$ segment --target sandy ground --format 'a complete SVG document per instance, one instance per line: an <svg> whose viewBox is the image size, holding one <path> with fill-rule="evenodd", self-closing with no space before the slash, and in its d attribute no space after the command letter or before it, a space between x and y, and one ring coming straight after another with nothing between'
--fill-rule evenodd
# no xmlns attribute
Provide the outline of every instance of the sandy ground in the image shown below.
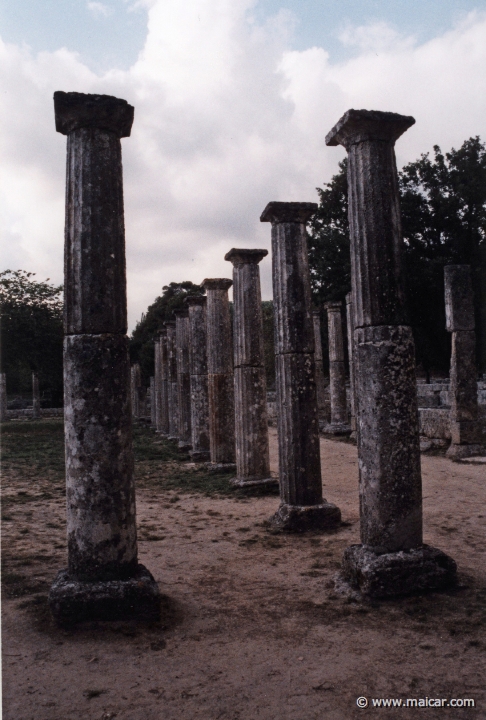
<svg viewBox="0 0 486 720"><path fill-rule="evenodd" d="M484 528L486 489L485 467L454 464L441 457L423 457L425 541L451 554L459 565L461 583L455 591L380 603L351 602L335 592L334 579L344 547L359 540L356 448L347 443L321 439L324 497L340 506L345 523L341 529L329 535L278 536L270 534L263 524L278 505L278 497L217 498L148 489L137 492L141 561L151 570L165 595L163 624L156 628L121 623L91 624L72 630L57 629L45 611L45 593L57 570L66 564L63 498L44 498L39 484L39 500L16 505L4 527L4 550L16 559L16 570L28 578L27 592L3 601L3 720L190 720L197 718L208 720L344 720L368 717L486 718L485 666L486 588ZM474 698L475 709L372 709L372 698L426 698ZM22 494L22 479L5 477L4 492ZM276 433L271 427L272 465L276 471ZM358 696L367 697L371 706L362 710L355 705Z"/></svg>

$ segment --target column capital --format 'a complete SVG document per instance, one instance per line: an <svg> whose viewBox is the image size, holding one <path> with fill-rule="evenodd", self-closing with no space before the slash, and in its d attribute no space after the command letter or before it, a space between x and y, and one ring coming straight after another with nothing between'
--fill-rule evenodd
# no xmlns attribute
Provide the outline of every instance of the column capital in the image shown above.
<svg viewBox="0 0 486 720"><path fill-rule="evenodd" d="M203 280L201 284L204 289L208 290L227 290L233 285L233 281L227 278L208 278Z"/></svg>
<svg viewBox="0 0 486 720"><path fill-rule="evenodd" d="M198 295L190 295L185 298L184 302L190 307L197 306L202 306L207 304L207 298L206 296Z"/></svg>
<svg viewBox="0 0 486 720"><path fill-rule="evenodd" d="M342 302L338 301L329 301L331 302L326 302L324 305L324 309L326 309L326 311L335 312L341 311L342 307Z"/></svg>
<svg viewBox="0 0 486 720"><path fill-rule="evenodd" d="M321 312L320 308L314 307L313 306L312 311L311 309L312 315L317 316L320 318Z"/></svg>
<svg viewBox="0 0 486 720"><path fill-rule="evenodd" d="M283 202L273 201L268 203L260 218L260 222L283 223L293 222L298 223L304 223L308 221L313 214L317 211L318 207L317 203L305 202Z"/></svg>
<svg viewBox="0 0 486 720"><path fill-rule="evenodd" d="M390 112L349 109L341 118L328 134L325 139L326 145L331 146L343 145L348 150L353 145L366 141L382 141L394 143L405 131L415 123L415 118Z"/></svg>
<svg viewBox="0 0 486 720"><path fill-rule="evenodd" d="M167 321L163 323L167 329L175 328L176 324L175 321Z"/></svg>
<svg viewBox="0 0 486 720"><path fill-rule="evenodd" d="M240 249L232 248L224 257L225 261L230 261L235 266L245 264L258 264L262 259L268 255L268 250L264 249Z"/></svg>
<svg viewBox="0 0 486 720"><path fill-rule="evenodd" d="M57 131L62 134L67 135L80 128L94 128L111 132L120 138L130 136L131 129L134 117L134 107L128 104L126 100L107 95L89 94L71 92L55 91L54 96L55 122Z"/></svg>

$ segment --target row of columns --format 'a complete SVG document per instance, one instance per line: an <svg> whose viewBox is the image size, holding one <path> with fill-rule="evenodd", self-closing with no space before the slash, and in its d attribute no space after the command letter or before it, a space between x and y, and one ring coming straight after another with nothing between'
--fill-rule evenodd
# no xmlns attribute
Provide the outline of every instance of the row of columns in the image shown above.
<svg viewBox="0 0 486 720"><path fill-rule="evenodd" d="M160 592L151 574L138 563L135 515L128 340L126 336L126 285L121 154L120 138L130 136L134 109L124 101L107 96L56 92L54 98L57 130L68 137L67 157L65 259L65 408L68 568L59 573L48 595L52 612L61 621L91 617L114 618L137 615L155 619L160 613ZM349 153L348 176L351 237L353 353L360 483L361 544L346 548L343 561L344 578L367 594L384 596L445 587L455 580L455 563L439 550L423 545L421 480L413 340L404 301L397 175L394 154L394 142L415 120L386 112L351 111L345 114L326 139L329 145L343 144ZM260 220L271 223L280 486L280 506L271 521L276 528L289 531L336 528L341 522L340 509L322 497L314 331L305 225L317 204L270 202ZM265 383L262 365L261 324L258 264L266 252L233 250L226 255L234 269L235 324L237 339L232 356L227 279L206 279L207 406L210 460L221 465L236 463L246 481L258 474L268 475L268 440L264 441ZM203 301L188 301L188 309L166 326L158 341L160 361L166 345L166 362L159 362L158 387L163 388L163 365L167 368L167 390L161 392L167 411L155 404L160 430L191 444L196 453L203 440L200 421L206 411L202 402L199 413L181 397L180 386L197 394L205 384L191 385L190 379L205 374L187 341L192 322L202 317ZM332 362L337 377L341 373L342 354L336 349ZM246 415L235 439L235 407ZM248 436L260 452L258 466L250 456ZM337 329L336 309L328 307L329 317Z"/></svg>

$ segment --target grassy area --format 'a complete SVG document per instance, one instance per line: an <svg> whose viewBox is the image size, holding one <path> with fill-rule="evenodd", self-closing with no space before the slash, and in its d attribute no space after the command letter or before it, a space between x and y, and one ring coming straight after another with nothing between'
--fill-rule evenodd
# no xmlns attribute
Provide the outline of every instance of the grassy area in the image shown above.
<svg viewBox="0 0 486 720"><path fill-rule="evenodd" d="M188 455L180 452L174 444L156 435L151 427L135 423L133 437L135 465L135 475L137 487L174 491L185 493L201 493L207 495L222 495L240 497L271 494L278 495L278 489L274 487L259 489L236 489L228 482L235 473L210 473L204 465L193 465ZM49 479L57 484L63 482L65 469L64 460L64 439L62 419L34 421L12 421L2 425L2 459L4 471L19 475L32 481Z"/></svg>

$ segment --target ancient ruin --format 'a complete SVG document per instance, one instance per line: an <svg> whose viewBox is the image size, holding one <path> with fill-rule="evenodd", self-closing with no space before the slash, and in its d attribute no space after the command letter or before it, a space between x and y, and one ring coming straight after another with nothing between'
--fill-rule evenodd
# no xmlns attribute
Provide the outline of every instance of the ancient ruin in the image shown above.
<svg viewBox="0 0 486 720"><path fill-rule="evenodd" d="M152 426L156 427L156 406L155 383L155 376L151 376L149 382L150 412L150 421Z"/></svg>
<svg viewBox="0 0 486 720"><path fill-rule="evenodd" d="M141 382L140 365L136 362L131 368L131 372L130 377L131 381L130 386L131 402L132 412L132 416L137 419L140 417L140 392Z"/></svg>
<svg viewBox="0 0 486 720"><path fill-rule="evenodd" d="M331 417L330 424L325 428L325 432L336 435L350 433L350 427L347 423L346 384L346 377L344 357L344 349L342 327L341 302L328 302L323 306L327 311L328 323L329 365Z"/></svg>
<svg viewBox="0 0 486 720"><path fill-rule="evenodd" d="M394 146L396 140L415 122L414 118L386 112L349 110L326 137L326 145L343 145L348 153L348 195L350 224L355 331L356 384L360 491L360 527L362 544L348 547L344 553L343 572L346 579L366 595L384 597L446 587L455 581L456 569L455 562L441 551L423 544L422 529L422 496L414 344L406 310L402 260L402 243L398 186Z"/></svg>
<svg viewBox="0 0 486 720"><path fill-rule="evenodd" d="M450 372L450 422L451 444L446 455L454 460L481 454L484 450L482 446L482 430L478 417L478 395L476 361L476 339L471 270L469 265L449 265L444 267L445 306L446 310L446 328L452 335L452 346Z"/></svg>
<svg viewBox="0 0 486 720"><path fill-rule="evenodd" d="M207 347L210 449L211 462L214 466L235 467L235 431L233 353L231 327L228 296L228 290L233 284L231 280L224 278L218 279L205 279L202 284L207 293Z"/></svg>
<svg viewBox="0 0 486 720"><path fill-rule="evenodd" d="M91 618L112 619L131 617L158 618L160 613L160 595L158 587L149 571L138 563L130 403L130 370L128 350L124 224L121 148L120 138L129 136L135 110L125 101L110 96L55 92L54 97L56 130L67 136L67 164L65 245L64 384L68 554L68 568L59 572L48 595L52 614L61 622L78 621Z"/></svg>
<svg viewBox="0 0 486 720"><path fill-rule="evenodd" d="M356 403L355 394L355 384L354 373L355 369L354 330L354 323L352 294L351 292L346 295L346 313L347 335L348 349L349 371L349 399L350 417L349 424L351 431L350 438L355 439L356 435L356 412L355 407Z"/></svg>
<svg viewBox="0 0 486 720"><path fill-rule="evenodd" d="M173 312L176 318L176 343L177 377L178 403L179 410L178 419L178 447L182 450L188 450L192 447L191 442L191 402L190 379L189 354L189 316L187 308Z"/></svg>
<svg viewBox="0 0 486 720"><path fill-rule="evenodd" d="M260 261L269 254L267 250L251 249L232 249L225 255L225 259L233 264L234 331L234 378L236 433L236 464L237 472L234 484L241 486L274 483L279 482L270 476L266 384L263 349L263 325L259 265Z"/></svg>
<svg viewBox="0 0 486 720"><path fill-rule="evenodd" d="M310 280L305 224L318 207L315 203L284 202L270 202L262 213L260 220L272 224L272 262L275 332L277 407L279 450L279 470L281 505L271 520L273 527L289 532L331 528L341 524L340 508L323 500L321 473L317 400L314 353L315 345L311 303Z"/></svg>
<svg viewBox="0 0 486 720"><path fill-rule="evenodd" d="M189 315L189 359L190 381L191 415L191 439L192 449L190 453L191 458L197 462L210 461L209 403L208 392L208 385L206 311L207 298L199 295L185 297Z"/></svg>
<svg viewBox="0 0 486 720"><path fill-rule="evenodd" d="M167 342L167 399L169 432L168 439L174 441L178 441L179 423L179 400L177 374L176 332L176 325L175 321L165 322Z"/></svg>
<svg viewBox="0 0 486 720"><path fill-rule="evenodd" d="M315 372L317 392L318 413L320 418L324 418L327 409L326 394L326 385L323 366L323 356L321 330L321 325L320 310L314 307L312 314L314 331L315 351Z"/></svg>

